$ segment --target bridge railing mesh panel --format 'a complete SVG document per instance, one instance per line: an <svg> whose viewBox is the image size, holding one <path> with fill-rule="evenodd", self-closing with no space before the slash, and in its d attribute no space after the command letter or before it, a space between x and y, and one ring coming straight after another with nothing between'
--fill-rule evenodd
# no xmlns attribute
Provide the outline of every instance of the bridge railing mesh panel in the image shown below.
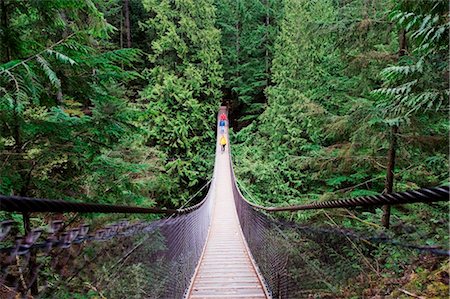
<svg viewBox="0 0 450 299"><path fill-rule="evenodd" d="M35 228L31 227L28 234L21 233L21 223L10 221L1 221L0 240L0 298L75 298L75 294L100 294L106 298L182 298L188 287L202 252L207 236L211 215L214 187L214 180L205 199L195 207L185 212L154 221L122 220L115 221L108 225L102 223L98 224L98 218L88 218L82 214L40 214L32 223L40 222ZM14 215L4 212L3 217Z"/></svg>
<svg viewBox="0 0 450 299"><path fill-rule="evenodd" d="M390 259L390 253L396 254L398 262L393 263L393 267L402 267L401 257L413 257L426 256L444 260L448 257L449 251L398 243L386 237L369 235L359 235L352 231L323 223L320 227L302 226L297 223L282 220L249 204L240 191L232 173L233 189L238 216L244 235L252 256L256 263L269 291L273 298L339 298L381 296L388 296L391 290L378 287L374 288L370 286L371 281L382 279L379 262L381 253L385 259ZM357 284L360 291L365 290L376 289L378 293L374 294L353 293L349 294L346 288L350 284Z"/></svg>

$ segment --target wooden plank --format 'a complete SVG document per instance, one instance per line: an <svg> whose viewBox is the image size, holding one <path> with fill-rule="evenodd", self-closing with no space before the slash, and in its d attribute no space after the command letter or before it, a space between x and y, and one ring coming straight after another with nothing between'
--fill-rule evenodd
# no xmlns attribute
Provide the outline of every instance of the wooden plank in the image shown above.
<svg viewBox="0 0 450 299"><path fill-rule="evenodd" d="M188 298L214 298L218 299L223 298L267 298L266 294L248 252L239 223L236 211L232 190L232 185L228 151L228 147L225 154L221 154L218 146L217 148L215 190L213 213L207 242L202 257L195 275L192 281ZM228 141L228 131L226 127L225 132Z"/></svg>

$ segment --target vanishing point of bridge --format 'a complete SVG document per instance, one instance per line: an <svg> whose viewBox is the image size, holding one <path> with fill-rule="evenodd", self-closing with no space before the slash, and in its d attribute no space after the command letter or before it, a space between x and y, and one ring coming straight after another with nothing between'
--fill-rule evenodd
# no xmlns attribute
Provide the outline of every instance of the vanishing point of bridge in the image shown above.
<svg viewBox="0 0 450 299"><path fill-rule="evenodd" d="M267 298L268 294L263 285L261 276L258 271L244 239L236 210L231 176L229 151L227 147L225 152L221 153L219 142L221 134L218 127L218 134L216 151L214 200L211 224L205 248L194 276L193 282L188 292L189 298ZM227 113L223 106L218 114ZM228 135L228 125L223 134Z"/></svg>
<svg viewBox="0 0 450 299"><path fill-rule="evenodd" d="M199 191L209 189L203 200L189 207L174 210L154 208L97 204L60 200L42 199L0 195L0 217L14 216L15 221L1 218L0 233L0 299L28 298L67 298L67 292L87 292L98 285L103 287L100 293L110 291L108 298L125 298L114 291L118 281L127 281L135 293L134 298L224 298L310 298L319 294L336 294L340 291L335 287L344 279L353 278L351 269L357 267L360 274L371 270L370 257L362 255L356 244L368 252L381 243L402 248L404 254L410 254L412 250L438 255L450 256L449 250L403 243L381 236L361 236L338 227L306 227L290 222L284 222L270 216L270 212L353 207L424 202L448 201L449 187L445 186L394 193L284 207L263 207L247 201L238 188L232 167L229 144L223 154L217 141L214 177ZM107 225L83 216L90 213L103 213L119 220ZM127 276L133 265L146 273L138 286ZM159 214L168 216L153 220L144 220L141 216L123 220L112 214L123 215ZM104 268L108 274L100 280L92 269ZM217 128L218 141L223 134L228 138L227 125L223 133ZM36 221L31 216L47 213ZM49 221L49 226L42 226L43 220ZM218 115L227 111L222 106Z"/></svg>

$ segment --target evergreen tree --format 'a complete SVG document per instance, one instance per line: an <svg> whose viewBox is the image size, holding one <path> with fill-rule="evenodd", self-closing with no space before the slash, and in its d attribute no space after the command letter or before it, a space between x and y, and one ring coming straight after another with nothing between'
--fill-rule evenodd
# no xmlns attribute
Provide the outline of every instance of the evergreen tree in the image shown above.
<svg viewBox="0 0 450 299"><path fill-rule="evenodd" d="M0 170L0 193L4 194L56 198L87 198L91 201L110 202L152 202L146 196L147 177L151 174L150 151L143 151L144 128L139 128L140 111L126 99L124 84L138 75L133 72L124 71L119 65L131 66L138 58L139 52L135 50L109 50L108 35L112 29L91 1L81 1L39 1L35 2L3 1L2 14L7 18L3 20L2 51L6 56L2 56L3 63L0 67L0 148L3 164Z"/></svg>
<svg viewBox="0 0 450 299"><path fill-rule="evenodd" d="M151 65L148 74L149 85L142 93L142 101L146 104L150 132L149 143L157 145L165 154L164 174L160 179L161 183L159 193L175 205L181 196L187 196L189 189L194 188L205 182L212 169L213 155L215 146L214 137L215 119L221 95L222 73L219 61L221 53L220 44L220 32L215 27L215 9L210 0L192 1L185 0L169 1L148 0L143 2L151 17L144 26L149 33L156 37L151 41L149 58Z"/></svg>
<svg viewBox="0 0 450 299"><path fill-rule="evenodd" d="M322 185L317 177L302 172L297 158L316 154L324 143L325 134L324 126L329 115L325 109L337 107L335 103L342 99L342 93L338 83L344 81L345 77L342 73L343 65L340 61L337 49L329 35L319 34L314 30L317 23L331 23L336 19L335 10L331 1L318 1L314 3L307 1L285 1L283 20L275 47L275 53L272 70L273 87L269 88L267 92L269 99L268 107L258 121L254 122L251 127L238 134L238 138L245 138L249 135L258 136L247 143L263 148L261 150L249 150L248 154L256 156L250 160L257 165L250 168L257 172L250 176L264 181L260 183L269 188L267 194L262 197L268 200L276 194L285 201L294 200L306 192L310 192L310 187ZM248 134L252 127L258 130L254 133ZM277 169L275 173L268 168ZM264 172L258 170L260 165ZM329 81L333 76L334 82ZM239 157L244 154L239 152Z"/></svg>
<svg viewBox="0 0 450 299"><path fill-rule="evenodd" d="M230 106L231 118L236 120L233 125L238 128L248 125L253 120L263 111L266 101L265 88L270 84L270 70L273 53L273 46L278 27L278 22L280 11L281 1L275 0L216 0L218 15L217 25L222 33L221 45L223 54L221 62L224 67L224 99Z"/></svg>
<svg viewBox="0 0 450 299"><path fill-rule="evenodd" d="M273 86L268 89L268 107L261 116L248 127L236 135L236 140L243 144L234 147L238 175L249 184L249 188L261 202L274 202L294 203L300 200L367 195L383 192L389 146L389 127L391 120L386 119L385 109L379 105L380 101L370 91L380 88L382 83L377 74L398 58L398 31L392 28L388 15L394 4L389 1L352 1L344 5L330 0L306 1L284 1L283 21L276 43L272 71ZM447 164L446 154L449 150L444 144L448 139L442 125L446 120L443 114L425 113L414 119L399 135L399 151L397 157L396 190L400 191L414 187L435 185L444 181L448 171L439 166ZM441 49L441 54L432 57L442 66L430 65L428 78L441 77L432 84L423 83L419 86L440 86L441 94L445 93L443 54L446 46L445 40L436 41L436 49ZM436 25L433 32L446 25ZM376 93L389 92L386 88ZM389 67L383 74L393 69ZM426 145L426 140L434 143Z"/></svg>
<svg viewBox="0 0 450 299"><path fill-rule="evenodd" d="M448 107L448 98L450 94L448 87L449 79L449 67L447 59L448 51L448 36L450 24L449 20L448 3L444 1L401 1L391 14L393 20L397 25L398 30L403 33L404 39L409 41L409 46L403 50L397 65L393 65L384 69L381 73L385 83L384 87L374 91L384 112L392 121L403 122L419 112L423 113L427 111L446 111Z"/></svg>
<svg viewBox="0 0 450 299"><path fill-rule="evenodd" d="M448 103L442 100L448 97L448 13L447 3L441 1L381 1L285 0L279 34L275 43L271 74L272 87L267 88L268 106L256 120L233 136L233 155L235 170L241 186L256 203L268 206L298 204L318 200L337 199L376 194L389 190L389 182L383 182L390 171L394 184L391 189L399 191L448 183ZM409 243L445 244L449 235L443 227L448 220L448 204L411 206L392 207L391 227L388 234L394 231L397 238ZM283 215L307 225L323 225L327 223L369 233L382 227L380 221L383 211L378 207L368 209L317 211ZM386 260L399 253L395 248L384 248L379 251L370 251L378 258L381 274L391 278L397 276L389 271L390 264ZM415 258L394 258L400 272L410 267ZM347 286L355 296L359 296L371 287L368 283L357 287ZM398 32L406 32L407 46L406 51ZM411 230L405 233L405 222ZM390 130L397 125L399 130Z"/></svg>

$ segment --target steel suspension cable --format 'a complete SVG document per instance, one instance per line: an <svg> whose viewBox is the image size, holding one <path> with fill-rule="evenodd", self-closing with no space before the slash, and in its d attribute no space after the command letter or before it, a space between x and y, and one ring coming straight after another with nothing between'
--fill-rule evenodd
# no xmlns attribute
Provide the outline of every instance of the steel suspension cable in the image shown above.
<svg viewBox="0 0 450 299"><path fill-rule="evenodd" d="M136 250L152 237L150 233L147 237L146 237L141 241L134 247L119 259L109 270L110 271L114 269L114 268L128 257ZM213 179L212 177L208 182L203 185L200 189L185 202L177 211L182 211L195 197L209 185ZM164 221L168 221L173 218L176 214L171 214L168 219L164 219ZM204 203L203 202L202 200L199 204L200 204Z"/></svg>
<svg viewBox="0 0 450 299"><path fill-rule="evenodd" d="M86 242L98 241L103 242L117 238L128 240L123 247L126 254L120 258L118 262L112 264L112 269L120 265L117 269L121 269L129 257L145 243L147 248L152 242L152 237L161 238L167 247L161 248L154 257L149 257L149 262L155 258L159 266L152 266L155 277L160 277L166 287L162 289L160 294L169 298L181 296L187 287L191 275L203 247L209 222L210 206L207 201L211 196L211 191L199 202L192 206L187 207L204 189L211 185L212 177L178 209L162 209L92 204L81 203L53 200L0 196L0 209L5 211L26 212L78 212L78 215L85 213L144 213L169 214L168 218L147 222L130 223L121 221L89 234L85 228L68 228L68 232L62 231L63 225L62 221L58 229L51 230L56 233L45 236L41 230L34 230L29 234L18 239L14 245L0 248L0 255L7 256L6 260L1 260L0 286L15 277L11 263L14 257L25 257L21 262L27 270L28 261L32 252L41 252L39 256L40 264L32 270L34 274L26 279L26 287L22 288L13 281L8 282L8 288L12 298L18 292L24 294L28 293L30 287L36 280L44 264L42 259L46 256L50 258L53 270L59 264L63 265L67 263L77 266L71 261L85 251ZM94 257L85 260L80 266L71 270L68 279L63 282L67 285L77 276L86 271L86 266L99 260L111 259L108 254L100 254L102 246L96 246ZM15 222L9 221L3 221L0 228L0 240L11 240L10 231ZM190 265L175 275L171 275L173 268L180 262ZM137 245L130 239L139 234L145 234L143 238ZM41 286L40 295L44 295L50 290L46 287ZM53 285L51 289L52 293L63 284ZM64 249L74 248L70 252ZM160 262L163 256L166 262ZM117 250L106 249L112 252ZM110 278L106 279L111 282Z"/></svg>
<svg viewBox="0 0 450 299"><path fill-rule="evenodd" d="M428 203L444 201L448 201L450 193L450 186L438 186L440 187L425 188L402 192L359 197L341 200L336 200L320 202L315 202L307 204L278 207L268 207L256 204L247 200L248 199L243 198L248 204L257 209L269 212L295 211L317 209L348 208L362 206L379 206L387 204L391 205L398 204L423 203Z"/></svg>
<svg viewBox="0 0 450 299"><path fill-rule="evenodd" d="M448 200L449 192L449 187L445 186L381 195L360 197L351 199L317 202L302 205L283 207L268 207L256 204L254 199L250 196L251 201L247 200L240 190L235 176L230 154L232 186L241 227L253 257L256 261L273 298L309 298L322 294L326 297L337 297L344 281L354 277L356 272L367 276L374 260L371 255L376 254L383 244L398 246L397 252L401 252L405 254L414 254L414 251L426 254L443 255L450 255L450 251L431 247L413 245L390 239L385 236L361 236L347 229L301 226L297 223L283 221L270 215L274 212L337 208L347 208L361 206L380 206L384 204L402 204L420 202L428 203ZM353 271L356 266L360 271ZM358 254L354 254L355 248Z"/></svg>

